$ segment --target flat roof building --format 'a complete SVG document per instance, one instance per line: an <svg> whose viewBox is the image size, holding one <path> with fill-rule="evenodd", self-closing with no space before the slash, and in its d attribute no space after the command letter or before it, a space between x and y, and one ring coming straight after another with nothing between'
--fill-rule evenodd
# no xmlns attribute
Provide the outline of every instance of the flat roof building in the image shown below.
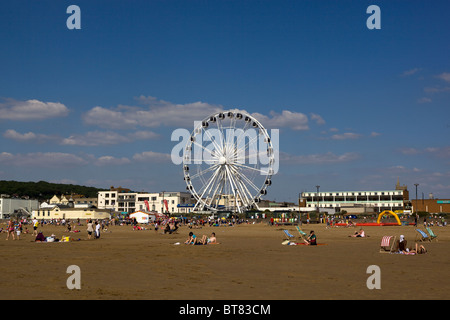
<svg viewBox="0 0 450 320"><path fill-rule="evenodd" d="M31 215L32 210L39 208L39 204L38 200L30 200L26 199L10 198L6 196L2 196L0 199L0 219L6 219L10 217L15 211L20 210L24 211L27 215Z"/></svg>
<svg viewBox="0 0 450 320"><path fill-rule="evenodd" d="M79 219L83 220L90 219L94 220L99 219L109 219L111 215L109 210L102 209L98 209L94 207L74 207L66 205L59 204L55 204L39 208L40 209L33 210L32 217L40 220L43 219L45 220L58 219L56 220L63 219L69 220L68 219L74 220Z"/></svg>
<svg viewBox="0 0 450 320"><path fill-rule="evenodd" d="M418 212L439 213L450 213L450 199L412 199L410 201L413 212Z"/></svg>
<svg viewBox="0 0 450 320"><path fill-rule="evenodd" d="M378 191L337 191L315 192L304 192L301 194L301 198L306 200L306 207L334 208L337 213L348 208L356 208L361 214L369 211L376 212L380 212L386 210L396 211L397 210L404 210L405 192L404 190L382 190Z"/></svg>
<svg viewBox="0 0 450 320"><path fill-rule="evenodd" d="M110 190L108 191L102 191L98 192L98 208L111 210L123 213L132 213L136 211L141 210L166 214L182 214L191 212L193 208L194 203L191 198L191 194L187 192L165 192L167 191L150 193L140 192L119 192L115 190Z"/></svg>

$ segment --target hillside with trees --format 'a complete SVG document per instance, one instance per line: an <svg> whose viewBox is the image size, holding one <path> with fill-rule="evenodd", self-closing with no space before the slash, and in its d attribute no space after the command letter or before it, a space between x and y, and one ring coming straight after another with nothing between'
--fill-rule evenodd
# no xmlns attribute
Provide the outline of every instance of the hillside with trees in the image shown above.
<svg viewBox="0 0 450 320"><path fill-rule="evenodd" d="M98 191L106 189L97 189L99 188L70 184L66 184L50 183L45 181L33 182L28 182L10 181L0 180L0 194L5 194L11 197L28 197L32 199L47 200L51 198L55 195L68 194L66 195L77 194L87 197L97 197Z"/></svg>

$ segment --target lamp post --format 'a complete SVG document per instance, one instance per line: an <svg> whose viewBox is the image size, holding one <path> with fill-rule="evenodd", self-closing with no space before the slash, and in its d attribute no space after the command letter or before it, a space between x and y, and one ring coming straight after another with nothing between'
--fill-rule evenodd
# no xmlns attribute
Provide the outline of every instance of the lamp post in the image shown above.
<svg viewBox="0 0 450 320"><path fill-rule="evenodd" d="M416 190L416 195L415 200L416 204L415 206L415 210L416 216L418 211L417 208L417 200L418 196L417 193L417 189L419 184L417 182L415 185L414 183Z"/></svg>
<svg viewBox="0 0 450 320"><path fill-rule="evenodd" d="M300 202L301 198L301 193L299 193L298 196L299 213L299 223L300 227L302 224L301 217L302 219L301 214Z"/></svg>
<svg viewBox="0 0 450 320"><path fill-rule="evenodd" d="M318 185L316 185L317 193L317 209L318 213L320 212L319 207L319 190L320 186Z"/></svg>

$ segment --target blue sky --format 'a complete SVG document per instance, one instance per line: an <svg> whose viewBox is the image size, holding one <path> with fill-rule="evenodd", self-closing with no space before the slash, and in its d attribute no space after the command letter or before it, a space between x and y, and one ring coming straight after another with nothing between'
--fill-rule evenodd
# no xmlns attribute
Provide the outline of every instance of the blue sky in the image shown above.
<svg viewBox="0 0 450 320"><path fill-rule="evenodd" d="M1 1L0 10L0 180L68 182L99 187L121 186L140 191L185 190L181 167L171 164L169 155L175 144L170 138L172 131L178 128L193 129L193 120L200 120L216 110L236 108L258 115L265 127L280 129L280 167L266 198L279 201L296 201L299 191L314 191L317 184L321 191L346 190L381 190L394 188L397 178L412 191L415 183L419 183L419 193L450 199L450 26L448 1L309 1L16 1ZM66 8L73 3L81 8L81 30L68 30ZM368 30L366 8L373 3L381 8L381 30Z"/></svg>

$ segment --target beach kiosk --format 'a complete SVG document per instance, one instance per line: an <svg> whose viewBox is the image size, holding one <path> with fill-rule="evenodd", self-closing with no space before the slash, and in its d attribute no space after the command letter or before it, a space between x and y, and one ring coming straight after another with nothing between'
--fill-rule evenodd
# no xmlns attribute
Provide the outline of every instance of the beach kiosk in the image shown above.
<svg viewBox="0 0 450 320"><path fill-rule="evenodd" d="M129 217L132 219L135 218L138 223L146 224L150 222L151 219L150 214L142 211L137 211L129 215Z"/></svg>

